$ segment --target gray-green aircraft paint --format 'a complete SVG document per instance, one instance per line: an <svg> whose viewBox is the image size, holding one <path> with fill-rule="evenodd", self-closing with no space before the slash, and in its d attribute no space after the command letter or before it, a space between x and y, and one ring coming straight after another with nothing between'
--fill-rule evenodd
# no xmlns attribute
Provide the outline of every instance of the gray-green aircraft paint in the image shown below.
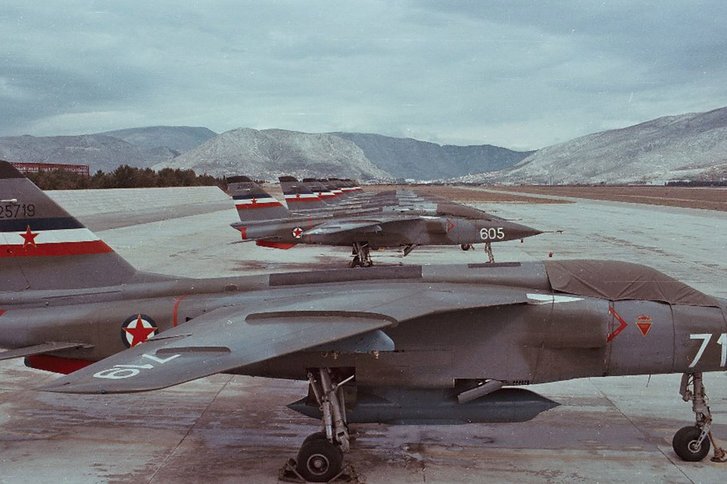
<svg viewBox="0 0 727 484"><path fill-rule="evenodd" d="M430 212L414 207L405 210L399 205L386 210L379 206L377 213L354 213L342 214L325 210L312 213L292 213L260 186L245 176L228 178L228 189L231 194L241 220L230 225L240 231L243 241L255 241L259 245L287 249L299 243L353 247L353 258L349 266L372 266L370 250L384 248L404 248L404 256L420 245L457 245L468 248L477 243L485 243L489 251L490 243L521 239L542 233L536 229L499 218L477 210L454 204L435 204ZM301 185L298 195L305 195L309 201L320 202L318 197Z"/></svg>
<svg viewBox="0 0 727 484"><path fill-rule="evenodd" d="M683 372L682 395L693 403L697 421L674 435L674 449L683 459L700 460L709 451L711 420L702 384L702 372L724 370L727 365L727 301L710 297L659 272L640 265L603 261L562 261L558 262L384 267L363 271L341 270L208 279L190 279L138 272L6 162L0 161L0 347L6 348L0 359L25 357L27 366L69 374L44 387L46 391L109 394L160 389L221 372L310 381L309 396L290 407L321 419L324 431L308 437L299 450L296 469L309 481L327 481L342 468L343 452L349 451L348 422L431 423L525 421L556 404L530 391L509 387L583 377Z"/></svg>

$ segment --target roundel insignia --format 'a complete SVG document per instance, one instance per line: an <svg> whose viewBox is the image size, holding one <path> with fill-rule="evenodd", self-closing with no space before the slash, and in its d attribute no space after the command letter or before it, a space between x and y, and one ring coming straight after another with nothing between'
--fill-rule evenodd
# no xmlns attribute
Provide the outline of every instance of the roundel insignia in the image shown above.
<svg viewBox="0 0 727 484"><path fill-rule="evenodd" d="M292 234L294 238L299 239L301 238L303 233L303 229L300 227L296 227L292 230Z"/></svg>
<svg viewBox="0 0 727 484"><path fill-rule="evenodd" d="M158 329L156 324L151 317L143 314L137 314L126 319L122 325L121 336L124 345L129 348L145 342L157 333Z"/></svg>

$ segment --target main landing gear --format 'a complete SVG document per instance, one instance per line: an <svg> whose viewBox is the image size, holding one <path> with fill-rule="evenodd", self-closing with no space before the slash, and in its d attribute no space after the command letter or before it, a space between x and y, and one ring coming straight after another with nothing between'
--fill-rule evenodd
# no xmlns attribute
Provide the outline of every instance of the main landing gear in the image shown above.
<svg viewBox="0 0 727 484"><path fill-rule="evenodd" d="M349 267L353 268L358 266L363 267L369 267L373 265L373 262L370 256L370 248L368 242L354 242L352 248L353 260L350 262Z"/></svg>
<svg viewBox="0 0 727 484"><path fill-rule="evenodd" d="M492 250L491 242L485 242L484 250L488 257L488 263L495 263L494 254ZM460 248L464 251L473 250L475 248L473 244L460 244Z"/></svg>
<svg viewBox="0 0 727 484"><path fill-rule="evenodd" d="M714 445L714 455L711 460L715 462L727 462L727 452L718 445L711 432L712 420L701 372L691 374L683 374L680 388L680 393L684 401L691 401L696 420L695 425L683 427L675 433L672 443L674 451L682 460L694 462L702 460L709 452L711 444Z"/></svg>
<svg viewBox="0 0 727 484"><path fill-rule="evenodd" d="M353 375L338 382L329 368L319 368L308 372L308 377L311 389L321 410L323 431L312 434L305 439L298 452L295 468L296 472L304 479L311 482L328 482L344 474L343 453L350 450L350 438L346 421L345 404L342 386L353 379Z"/></svg>
<svg viewBox="0 0 727 484"><path fill-rule="evenodd" d="M494 263L495 261L494 256L491 245L491 242L487 241L489 242L485 242L485 253L487 254L488 258L488 263Z"/></svg>

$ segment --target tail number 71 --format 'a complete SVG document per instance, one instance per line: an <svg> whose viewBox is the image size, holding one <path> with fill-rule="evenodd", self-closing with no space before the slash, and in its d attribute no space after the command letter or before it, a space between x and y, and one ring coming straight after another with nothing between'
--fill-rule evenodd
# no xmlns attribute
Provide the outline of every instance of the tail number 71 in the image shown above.
<svg viewBox="0 0 727 484"><path fill-rule="evenodd" d="M496 228L493 227L489 228L480 228L480 238L483 240L502 240L505 236L504 231L502 227L498 227Z"/></svg>
<svg viewBox="0 0 727 484"><path fill-rule="evenodd" d="M703 334L690 334L690 340L702 340L701 345L689 367L691 368L695 367L703 355L713 335L705 333ZM722 333L717 340L717 344L721 345L721 354L720 367L723 367L727 366L727 333Z"/></svg>

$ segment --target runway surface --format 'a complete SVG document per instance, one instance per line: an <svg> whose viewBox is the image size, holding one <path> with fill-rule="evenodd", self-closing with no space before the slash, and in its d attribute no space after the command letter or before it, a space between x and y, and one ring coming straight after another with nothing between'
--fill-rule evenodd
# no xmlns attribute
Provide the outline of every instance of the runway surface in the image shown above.
<svg viewBox="0 0 727 484"><path fill-rule="evenodd" d="M85 396L43 393L32 390L57 376L25 368L20 361L0 362L0 482L256 482L277 482L278 470L288 457L294 457L303 438L318 429L318 422L288 410L285 405L305 395L306 383L220 375L161 391L133 395ZM582 379L528 387L562 404L526 423L431 426L354 425L353 451L347 458L364 482L725 482L727 464L681 462L670 449L674 431L693 422L690 406L678 397L680 374ZM570 204L498 204L479 207L544 230L564 232L493 245L497 261L575 258L618 259L648 264L713 295L727 298L727 213L597 201L578 200ZM133 197L83 192L53 194L122 255L140 269L196 277L346 266L351 251L343 248L303 247L281 251L238 242L238 234L228 226L237 216L224 196L211 191L185 192L156 192L144 202L143 191ZM445 248L418 248L405 258L397 251L374 252L376 264L412 264L485 262L485 252ZM713 372L704 377L715 421L714 434L727 445L727 375Z"/></svg>

